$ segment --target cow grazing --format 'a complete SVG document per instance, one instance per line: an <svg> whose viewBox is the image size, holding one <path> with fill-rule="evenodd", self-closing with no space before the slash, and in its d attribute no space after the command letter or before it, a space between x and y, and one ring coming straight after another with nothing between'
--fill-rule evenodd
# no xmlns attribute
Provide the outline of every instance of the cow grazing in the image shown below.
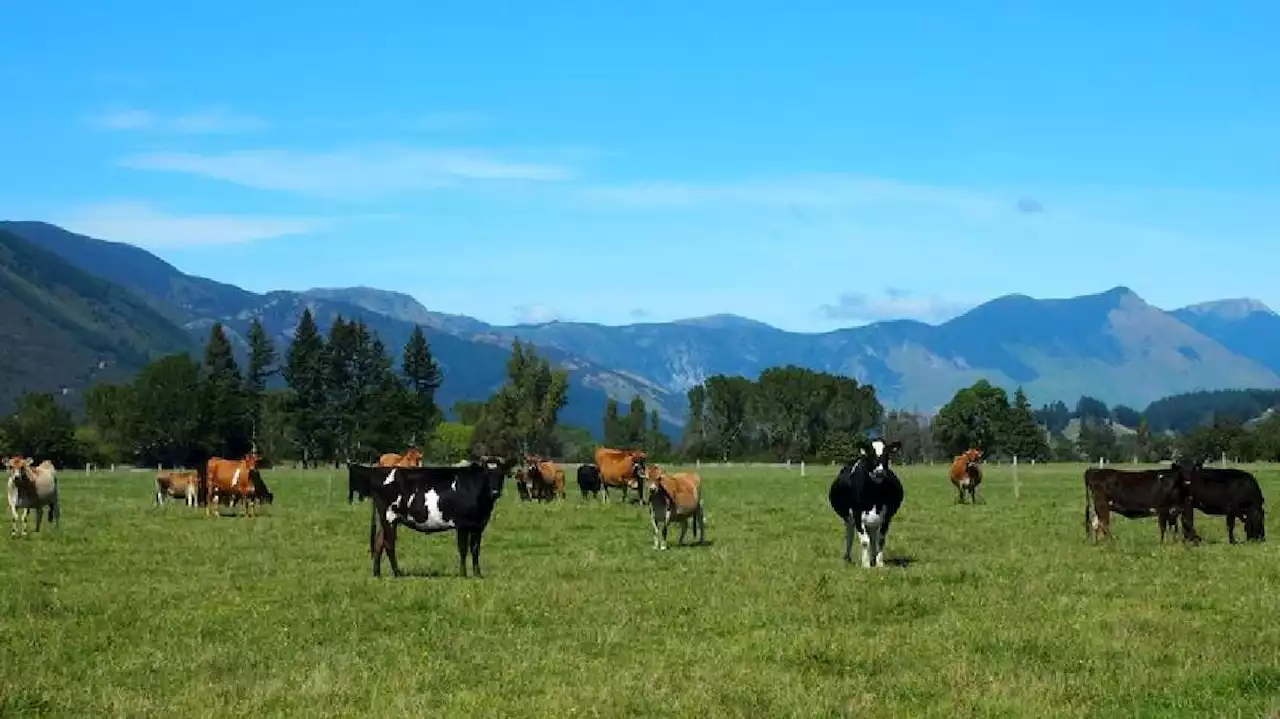
<svg viewBox="0 0 1280 719"><path fill-rule="evenodd" d="M851 551L854 532L858 534L862 549L862 567L883 567L885 544L892 519L903 503L905 492L900 480L890 466L891 459L901 451L902 443L897 441L887 444L882 439L861 443L861 454L842 468L830 487L829 500L831 507L846 525L844 560L852 563Z"/></svg>
<svg viewBox="0 0 1280 719"><path fill-rule="evenodd" d="M693 519L693 532L698 544L705 543L705 515L701 491L701 477L696 473L682 473L668 474L655 465L647 469L646 485L648 485L652 527L654 532L654 549L666 550L668 527L673 520L680 523L679 545L684 545L689 519Z"/></svg>
<svg viewBox="0 0 1280 719"><path fill-rule="evenodd" d="M416 447L410 446L403 455L392 453L387 453L380 456L378 461L377 466L382 467L388 467L392 466L403 467L414 467L421 466L423 455L421 451Z"/></svg>
<svg viewBox="0 0 1280 719"><path fill-rule="evenodd" d="M1210 515L1225 516L1229 542L1236 545L1235 524L1238 518L1243 523L1247 541L1265 542L1265 510L1263 494L1255 477L1249 472L1233 468L1205 468L1200 461L1188 466L1174 465L1173 470L1182 489L1182 510L1184 538L1194 542L1201 541L1194 529L1194 509Z"/></svg>
<svg viewBox="0 0 1280 719"><path fill-rule="evenodd" d="M590 494L599 496L602 484L600 471L598 467L592 464L583 464L578 467L577 472L577 482L584 500Z"/></svg>
<svg viewBox="0 0 1280 719"><path fill-rule="evenodd" d="M646 469L645 465L647 458L645 452L638 450L623 450L600 447L594 451L595 464L599 470L602 486L601 501L607 501L610 487L621 489L624 503L626 501L628 489L635 489L637 494L637 502L643 501L643 485Z"/></svg>
<svg viewBox="0 0 1280 719"><path fill-rule="evenodd" d="M1173 530L1182 500L1182 493L1173 469L1121 470L1108 467L1092 467L1084 471L1085 497L1085 527L1087 539L1095 540L1100 536L1111 538L1110 513L1114 512L1129 519L1134 519L1153 516L1157 517L1161 542L1165 540L1166 530Z"/></svg>
<svg viewBox="0 0 1280 719"><path fill-rule="evenodd" d="M523 473L529 496L534 499L549 501L557 498L564 499L565 474L562 466L535 455L527 455L526 460L526 465Z"/></svg>
<svg viewBox="0 0 1280 719"><path fill-rule="evenodd" d="M964 503L966 492L969 496L970 503L977 503L977 490L982 481L982 473L980 463L982 451L976 448L972 448L955 457L950 467L950 481L957 490L958 494L957 503Z"/></svg>
<svg viewBox="0 0 1280 719"><path fill-rule="evenodd" d="M479 554L482 535L490 520L494 506L502 493L504 481L514 462L497 457L485 456L463 467L373 468L366 474L371 502L370 548L374 577L381 577L382 554L387 554L394 577L402 575L396 556L396 531L399 524L426 534L449 531L456 533L460 575L467 576L466 555L470 551L474 576L481 577Z"/></svg>
<svg viewBox="0 0 1280 719"><path fill-rule="evenodd" d="M184 499L186 504L191 507L197 507L199 503L199 490L200 484L199 473L193 469L186 471L160 471L156 477L156 490L155 499L157 505L163 505L167 497L179 498Z"/></svg>
<svg viewBox="0 0 1280 719"><path fill-rule="evenodd" d="M31 458L12 457L6 462L8 478L5 487L12 519L11 534L27 536L26 522L31 509L36 509L35 531L39 532L46 507L49 523L56 525L60 523L60 509L58 485L55 467L48 459L36 466Z"/></svg>
<svg viewBox="0 0 1280 719"><path fill-rule="evenodd" d="M235 460L213 457L204 464L200 479L205 486L206 496L206 516L220 516L217 507L220 499L224 497L230 498L233 508L237 501L244 501L246 516L255 516L260 492L257 484L260 480L260 476L256 471L258 459L256 453L250 452L241 459Z"/></svg>

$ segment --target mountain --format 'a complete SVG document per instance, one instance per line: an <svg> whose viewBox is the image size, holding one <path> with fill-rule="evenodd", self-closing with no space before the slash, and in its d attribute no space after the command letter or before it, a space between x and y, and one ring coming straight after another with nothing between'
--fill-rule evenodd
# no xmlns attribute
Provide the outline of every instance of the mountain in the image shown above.
<svg viewBox="0 0 1280 719"><path fill-rule="evenodd" d="M1216 341L1234 353L1253 360L1275 372L1280 371L1280 316L1264 304L1254 299L1242 298L1203 303L1174 310L1171 314L1180 321Z"/></svg>
<svg viewBox="0 0 1280 719"><path fill-rule="evenodd" d="M1011 391L1021 384L1035 404L1061 399L1072 404L1081 394L1138 407L1174 393L1231 388L1280 388L1280 339L1280 317L1254 300L1226 300L1168 312L1148 304L1128 287L1067 299L1039 299L1016 294L996 298L938 326L904 319L822 333L787 332L758 321L729 314L618 326L563 321L500 327L470 317L433 312L408 295L366 287L326 288L258 294L184 273L141 249L70 233L42 222L0 224L100 277L129 286L201 341L214 320L226 324L239 344L253 317L260 318L277 342L287 343L305 306L325 328L336 314L363 318L398 353L415 322L426 327L433 350L447 370L440 401L483 398L501 384L510 343L515 338L533 342L555 362L571 370L570 402L563 419L599 431L606 395L625 403L636 393L659 412L669 432L684 420L687 389L718 373L755 377L767 367L791 364L849 376L873 385L886 406L935 412L958 389L984 378Z"/></svg>
<svg viewBox="0 0 1280 719"><path fill-rule="evenodd" d="M60 263L78 274L92 273L100 283L112 287L167 318L169 326L180 325L189 344L202 345L213 322L222 322L242 361L247 353L247 331L253 319L258 317L283 354L305 308L310 308L322 330L327 330L336 316L363 319L381 338L397 361L416 322L436 330L427 337L446 378L436 400L447 409L458 399L482 399L493 393L505 380L511 337L488 331L488 324L467 317L431 312L407 295L368 288L320 288L299 292L279 290L259 295L228 284L186 274L146 251L128 244L98 240L43 222L0 222L0 231L8 231L50 251ZM561 414L563 421L599 431L608 394L629 399L639 393L650 407L658 409L666 432L678 435L685 398L675 398L646 379L622 375L588 360L546 347L543 352L554 362L571 369L569 404Z"/></svg>
<svg viewBox="0 0 1280 719"><path fill-rule="evenodd" d="M53 253L0 228L0 368L0 412L9 411L23 390L58 393L82 390L97 380L116 381L130 377L153 358L193 348L188 334L142 298L120 286L80 270Z"/></svg>

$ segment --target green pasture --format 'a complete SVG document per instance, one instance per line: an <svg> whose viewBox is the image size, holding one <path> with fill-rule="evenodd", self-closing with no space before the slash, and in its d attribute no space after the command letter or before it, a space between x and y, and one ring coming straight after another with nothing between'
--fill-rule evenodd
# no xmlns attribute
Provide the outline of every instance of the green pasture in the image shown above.
<svg viewBox="0 0 1280 719"><path fill-rule="evenodd" d="M256 518L206 516L179 503L154 507L152 473L60 473L64 525L22 538L0 540L0 716L131 717L401 716L550 717L1262 717L1280 713L1280 525L1271 513L1265 544L1229 546L1222 519L1196 515L1204 546L1160 545L1155 521L1115 519L1113 546L1090 546L1084 542L1082 465L1021 466L1016 499L1010 468L987 465L980 506L956 505L944 464L901 468L908 496L888 539L887 556L901 565L869 570L842 562L843 528L826 503L834 468L702 467L710 546L681 547L652 551L650 522L639 507L580 500L570 466L567 502L522 505L509 482L481 548L485 579L459 579L453 534L426 536L401 528L398 557L410 577L372 579L368 551L369 505L346 503L346 471L266 471L276 502ZM1254 468L1268 497L1280 497L1280 467Z"/></svg>

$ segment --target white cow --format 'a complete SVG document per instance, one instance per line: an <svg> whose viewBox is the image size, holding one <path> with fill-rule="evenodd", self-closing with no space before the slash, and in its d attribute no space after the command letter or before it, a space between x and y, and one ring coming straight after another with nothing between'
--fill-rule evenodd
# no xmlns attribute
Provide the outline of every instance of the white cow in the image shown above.
<svg viewBox="0 0 1280 719"><path fill-rule="evenodd" d="M44 507L48 508L49 522L56 524L60 521L60 512L58 494L58 487L55 468L51 461L47 460L36 466L31 458L13 457L6 462L9 471L6 492L12 517L11 535L15 536L27 534L26 520L31 508L36 510L36 532L40 529ZM20 517L18 509L23 510Z"/></svg>

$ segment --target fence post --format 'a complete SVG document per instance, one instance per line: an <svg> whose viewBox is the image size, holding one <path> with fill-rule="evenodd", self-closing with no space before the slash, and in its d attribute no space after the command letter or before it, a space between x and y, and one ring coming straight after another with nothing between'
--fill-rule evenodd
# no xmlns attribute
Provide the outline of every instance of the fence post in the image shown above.
<svg viewBox="0 0 1280 719"><path fill-rule="evenodd" d="M806 464L804 460L801 460L800 465L800 476L805 478L806 474Z"/></svg>
<svg viewBox="0 0 1280 719"><path fill-rule="evenodd" d="M1012 459L1013 484L1015 499L1020 498L1020 486L1018 472L1018 458L1015 454Z"/></svg>
<svg viewBox="0 0 1280 719"><path fill-rule="evenodd" d="M701 470L701 465L700 458L696 458L695 461L696 470L700 472Z"/></svg>

